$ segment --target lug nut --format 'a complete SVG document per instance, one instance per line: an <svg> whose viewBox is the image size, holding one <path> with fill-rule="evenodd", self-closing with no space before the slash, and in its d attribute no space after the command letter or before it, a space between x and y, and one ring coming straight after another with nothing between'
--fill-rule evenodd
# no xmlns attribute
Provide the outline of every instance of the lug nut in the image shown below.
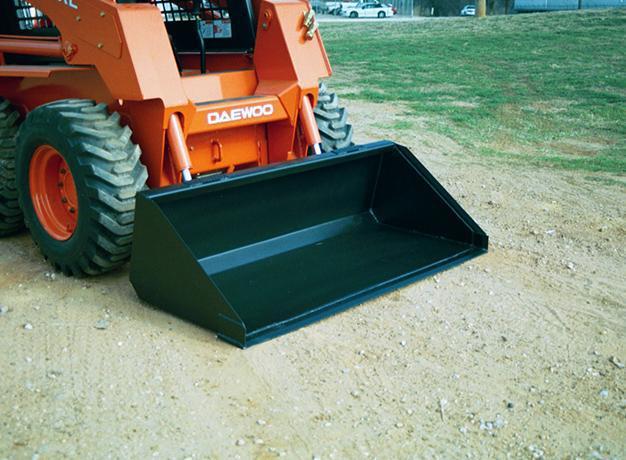
<svg viewBox="0 0 626 460"><path fill-rule="evenodd" d="M66 172L67 172L65 168L61 168L60 171L61 174L66 174Z"/></svg>
<svg viewBox="0 0 626 460"><path fill-rule="evenodd" d="M62 197L61 200L63 203L67 203L68 201L66 197Z"/></svg>
<svg viewBox="0 0 626 460"><path fill-rule="evenodd" d="M73 214L74 212L75 214L75 209L74 207L70 207L69 210L69 212Z"/></svg>

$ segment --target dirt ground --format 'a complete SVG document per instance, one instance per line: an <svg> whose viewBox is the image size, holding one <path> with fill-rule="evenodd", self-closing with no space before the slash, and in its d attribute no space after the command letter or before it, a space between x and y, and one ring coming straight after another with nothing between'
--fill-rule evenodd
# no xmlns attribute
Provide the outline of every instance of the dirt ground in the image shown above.
<svg viewBox="0 0 626 460"><path fill-rule="evenodd" d="M391 133L379 127L401 116L394 107L350 102L359 141L388 137L406 143L490 235L490 253L466 264L384 296L316 324L244 351L218 341L214 334L152 309L138 300L128 280L127 270L97 279L71 279L52 272L26 234L0 241L0 304L5 307L0 322L0 458L99 458L359 458L626 458L626 256L626 188L595 174L497 164L465 155L453 142L419 129Z"/></svg>

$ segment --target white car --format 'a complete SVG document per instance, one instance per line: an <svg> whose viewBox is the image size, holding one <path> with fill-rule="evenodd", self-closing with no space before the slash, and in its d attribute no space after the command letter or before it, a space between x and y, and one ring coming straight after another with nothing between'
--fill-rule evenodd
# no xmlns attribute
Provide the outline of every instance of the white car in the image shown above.
<svg viewBox="0 0 626 460"><path fill-rule="evenodd" d="M470 5L472 4L468 5L465 5L461 11L460 14L462 16L475 16L476 12L475 5Z"/></svg>
<svg viewBox="0 0 626 460"><path fill-rule="evenodd" d="M352 18L367 17L375 17L382 18L394 16L394 11L392 7L378 2L361 2L351 7L344 7L341 12L341 15Z"/></svg>

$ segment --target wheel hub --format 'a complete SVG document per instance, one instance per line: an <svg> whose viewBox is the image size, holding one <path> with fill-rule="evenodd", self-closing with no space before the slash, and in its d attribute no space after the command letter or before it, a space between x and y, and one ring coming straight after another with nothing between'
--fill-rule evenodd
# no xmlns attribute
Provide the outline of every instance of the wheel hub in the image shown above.
<svg viewBox="0 0 626 460"><path fill-rule="evenodd" d="M73 176L63 156L53 147L49 145L41 145L36 149L30 162L29 173L30 194L34 209L39 221L48 234L53 238L60 241L65 241L72 237L77 225L78 217L78 198Z"/></svg>

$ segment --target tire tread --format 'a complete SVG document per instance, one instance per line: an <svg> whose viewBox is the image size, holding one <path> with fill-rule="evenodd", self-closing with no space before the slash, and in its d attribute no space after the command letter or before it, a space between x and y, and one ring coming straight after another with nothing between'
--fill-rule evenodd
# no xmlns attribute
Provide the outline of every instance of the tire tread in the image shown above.
<svg viewBox="0 0 626 460"><path fill-rule="evenodd" d="M352 142L353 132L352 125L348 124L348 113L346 108L339 105L339 100L336 93L329 92L325 84L320 82L318 97L318 103L314 109L314 113L322 141L322 151L326 152L347 147L353 144Z"/></svg>
<svg viewBox="0 0 626 460"><path fill-rule="evenodd" d="M18 130L20 119L20 115L7 99L0 97L0 237L13 234L23 229L23 216L18 202L18 198L16 182L15 159L16 136Z"/></svg>
<svg viewBox="0 0 626 460"><path fill-rule="evenodd" d="M129 127L120 125L120 116L116 113L109 113L105 104L97 104L91 100L69 99L52 102L39 107L32 111L24 124L23 129L42 129L51 119L65 130L72 154L76 157L79 168L73 174L83 176L85 187L83 192L87 197L88 209L78 212L86 212L89 218L82 223L87 226L88 240L80 255L72 260L51 260L56 267L65 274L77 276L96 275L116 269L129 260L134 223L135 194L144 188L148 177L146 167L140 162L141 148L131 141L132 132ZM44 245L38 244L47 259L52 259ZM30 227L33 223L26 220L26 225Z"/></svg>

